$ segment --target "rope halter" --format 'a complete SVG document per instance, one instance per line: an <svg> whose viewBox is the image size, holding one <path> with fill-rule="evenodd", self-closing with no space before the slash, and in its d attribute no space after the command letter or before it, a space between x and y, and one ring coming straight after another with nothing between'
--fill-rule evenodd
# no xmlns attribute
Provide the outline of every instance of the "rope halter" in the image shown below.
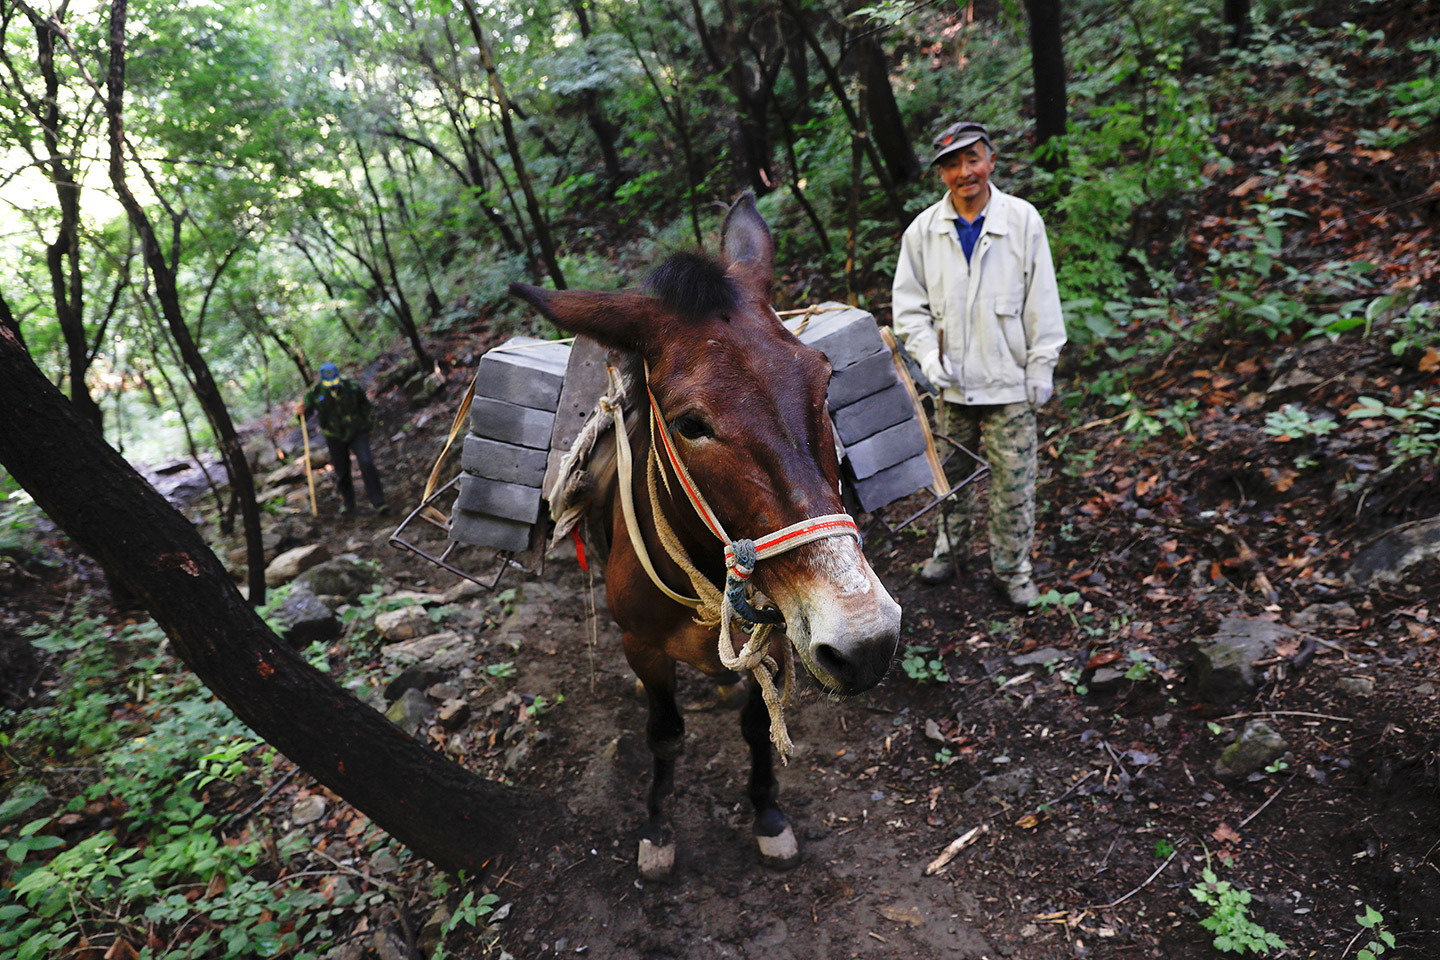
<svg viewBox="0 0 1440 960"><path fill-rule="evenodd" d="M672 558L686 571L701 599L693 604L699 608L698 620L719 623L718 659L730 670L749 670L760 685L771 717L771 739L783 761L787 762L792 745L783 721L783 707L790 697L794 675L792 650L788 641L784 647L786 663L784 697L776 693L773 678L779 667L768 653L770 633L775 625L783 624L784 616L776 607L755 608L745 590L758 562L824 538L849 536L861 542L858 526L847 513L830 514L800 521L755 540L730 537L693 480L675 448L659 406L649 386L649 370L646 366L646 389L651 411L652 462L658 460L661 448L685 496L704 523L724 545L726 580L724 591L717 591L683 554L673 533L663 528L664 521L658 509L653 512L661 538ZM741 620L750 636L737 653L730 635L732 618ZM653 579L667 595L676 596L658 579L649 563L641 561ZM643 550L632 520L631 538ZM669 490L669 478L662 468L657 472ZM617 442L624 446L623 429L617 432ZM714 601L719 600L719 611L713 611Z"/></svg>

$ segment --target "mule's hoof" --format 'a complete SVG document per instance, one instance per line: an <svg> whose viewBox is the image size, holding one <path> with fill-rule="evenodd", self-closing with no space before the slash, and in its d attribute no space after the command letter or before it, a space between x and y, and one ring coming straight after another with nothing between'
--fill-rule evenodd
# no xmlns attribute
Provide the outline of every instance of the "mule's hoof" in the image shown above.
<svg viewBox="0 0 1440 960"><path fill-rule="evenodd" d="M757 835L756 838L764 865L774 870L788 870L797 866L801 858L798 843L791 827L787 824L781 833L772 837Z"/></svg>
<svg viewBox="0 0 1440 960"><path fill-rule="evenodd" d="M662 845L653 843L643 837L640 841L637 860L639 871L643 878L650 881L666 881L672 874L675 860L675 845L671 843Z"/></svg>

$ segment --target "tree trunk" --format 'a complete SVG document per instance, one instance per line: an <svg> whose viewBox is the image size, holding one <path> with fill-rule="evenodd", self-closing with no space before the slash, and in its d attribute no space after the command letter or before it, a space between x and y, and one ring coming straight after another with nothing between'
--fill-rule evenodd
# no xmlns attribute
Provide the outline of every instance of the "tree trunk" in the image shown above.
<svg viewBox="0 0 1440 960"><path fill-rule="evenodd" d="M801 33L820 67L832 92L850 124L853 137L858 140L878 180L898 225L903 229L911 219L861 118L855 106L851 104L838 70L825 52L814 32L804 18L804 12L795 0L782 0L791 21Z"/></svg>
<svg viewBox="0 0 1440 960"><path fill-rule="evenodd" d="M499 75L492 48L479 19L474 0L463 0L472 33L478 46L491 88L496 100L506 144L526 201L526 205L553 285L562 290L566 286L548 224L533 189L514 130L511 117L512 109Z"/></svg>
<svg viewBox="0 0 1440 960"><path fill-rule="evenodd" d="M43 165L56 192L60 213L60 220L54 242L47 245L46 258L50 275L56 315L67 348L71 401L86 419L103 432L103 414L88 389L86 377L91 358L84 329L83 314L84 291L79 252L79 211L81 186L59 143L59 132L61 128L59 83L54 64L54 49L58 25L50 20L43 20L31 16L37 42L37 63L46 89L42 103L28 102L42 131L47 154Z"/></svg>
<svg viewBox="0 0 1440 960"><path fill-rule="evenodd" d="M1249 38L1251 27L1251 5L1250 0L1224 0L1223 7L1223 19L1230 32L1230 44L1238 48L1245 46Z"/></svg>
<svg viewBox="0 0 1440 960"><path fill-rule="evenodd" d="M617 147L621 129L606 117L600 106L600 95L592 88L586 88L580 92L581 105L585 113L587 123L593 134L600 150L608 185L607 196L612 196L617 188L627 179L620 163ZM576 18L583 39L588 45L592 32L587 7L589 0L569 0L569 5Z"/></svg>
<svg viewBox="0 0 1440 960"><path fill-rule="evenodd" d="M110 181L141 242L144 259L151 272L162 313L183 360L192 373L196 396L212 423L233 489L241 504L247 548L250 602L258 606L265 602L265 560L259 514L252 476L240 441L223 400L207 364L189 333L181 306L174 267L166 261L149 218L128 186L124 169L123 103L125 62L125 31L128 0L113 0L111 12L105 110L108 124Z"/></svg>
<svg viewBox="0 0 1440 960"><path fill-rule="evenodd" d="M856 50L865 88L867 121L875 142L884 160L891 180L897 184L916 182L923 177L924 171L916 155L893 92L886 54L874 34L868 34L859 43Z"/></svg>
<svg viewBox="0 0 1440 960"><path fill-rule="evenodd" d="M1051 140L1064 137L1067 127L1066 69L1064 59L1061 0L1026 0L1030 21L1030 42L1035 93L1034 102L1037 147L1041 148L1040 165L1052 172L1062 169L1067 163L1063 147L1053 143L1050 150L1044 149Z"/></svg>
<svg viewBox="0 0 1440 960"><path fill-rule="evenodd" d="M362 167L363 177L374 203L380 236L380 254L384 257L389 273L388 281L377 265L366 262L367 269L385 297L391 305L402 333L409 342L422 370L429 372L436 364L423 343L409 302L402 287L389 236L383 202L371 176L368 159L357 136L355 143Z"/></svg>
<svg viewBox="0 0 1440 960"><path fill-rule="evenodd" d="M412 850L446 870L479 873L518 841L522 824L542 821L554 812L545 797L481 780L400 730L287 648L245 603L223 567L192 526L91 429L37 369L7 325L0 329L0 413L8 423L26 423L25 430L0 430L0 462L33 497L38 505L112 576L134 591L168 636L176 653L253 731ZM123 20L124 0L114 0Z"/></svg>

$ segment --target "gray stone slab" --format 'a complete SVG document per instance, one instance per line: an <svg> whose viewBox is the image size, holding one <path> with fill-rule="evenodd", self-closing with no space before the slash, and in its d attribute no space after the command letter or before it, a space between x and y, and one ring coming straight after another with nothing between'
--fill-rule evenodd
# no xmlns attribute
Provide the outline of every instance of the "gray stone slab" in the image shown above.
<svg viewBox="0 0 1440 960"><path fill-rule="evenodd" d="M832 417L837 431L848 448L862 440L907 419L914 419L915 407L907 390L897 381L892 387L869 396L837 410L832 408Z"/></svg>
<svg viewBox="0 0 1440 960"><path fill-rule="evenodd" d="M496 517L530 523L538 519L541 496L540 488L476 477L462 474L459 483L459 492L455 504L458 509L488 514Z"/></svg>
<svg viewBox="0 0 1440 960"><path fill-rule="evenodd" d="M524 551L529 547L532 528L530 524L462 510L455 510L450 521L449 538L460 543L490 547L499 550L514 552Z"/></svg>
<svg viewBox="0 0 1440 960"><path fill-rule="evenodd" d="M510 402L521 406L553 412L561 392L570 348L569 344L524 337L517 337L486 353L481 359L476 384L476 395Z"/></svg>
<svg viewBox="0 0 1440 960"><path fill-rule="evenodd" d="M472 432L478 436L542 450L548 450L555 417L555 413L527 407L492 398L476 396L472 402L470 413Z"/></svg>
<svg viewBox="0 0 1440 960"><path fill-rule="evenodd" d="M545 473L547 459L544 451L468 434L464 442L461 465L464 472L478 477L533 487L540 486Z"/></svg>
<svg viewBox="0 0 1440 960"><path fill-rule="evenodd" d="M883 347L875 319L868 313L857 308L850 307L846 309L814 314L802 332L796 335L801 341L824 352L835 370L840 370L864 359ZM791 330L798 329L800 318L792 318L790 324ZM827 303L820 306L837 306L839 304Z"/></svg>
<svg viewBox="0 0 1440 960"><path fill-rule="evenodd" d="M864 479L924 452L926 448L924 432L918 420L912 417L848 447L846 452L853 476Z"/></svg>
<svg viewBox="0 0 1440 960"><path fill-rule="evenodd" d="M887 347L843 369L834 371L829 385L827 400L832 409L838 409L892 385L898 381L895 371L892 354Z"/></svg>
<svg viewBox="0 0 1440 960"><path fill-rule="evenodd" d="M873 512L900 498L907 496L927 487L933 479L928 459L923 453L865 479L854 480L853 484L857 499L864 511Z"/></svg>

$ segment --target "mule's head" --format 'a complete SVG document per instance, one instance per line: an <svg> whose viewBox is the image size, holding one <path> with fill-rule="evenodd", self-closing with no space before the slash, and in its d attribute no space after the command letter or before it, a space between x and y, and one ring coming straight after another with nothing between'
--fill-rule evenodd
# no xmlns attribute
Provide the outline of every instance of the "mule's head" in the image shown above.
<svg viewBox="0 0 1440 960"><path fill-rule="evenodd" d="M561 328L590 336L609 347L638 352L649 366L650 386L680 457L730 537L755 539L805 519L841 512L840 466L825 400L831 369L823 353L800 343L776 318L769 304L774 254L769 231L748 192L732 207L725 221L722 260L686 253L669 258L654 271L644 293L556 292L513 283L510 291L532 303ZM901 610L877 578L854 539L845 537L820 540L760 562L751 580L783 611L789 636L807 669L830 693L846 696L878 684L896 653ZM669 520L701 556L712 557L700 569L713 569L724 548L684 503Z"/></svg>

